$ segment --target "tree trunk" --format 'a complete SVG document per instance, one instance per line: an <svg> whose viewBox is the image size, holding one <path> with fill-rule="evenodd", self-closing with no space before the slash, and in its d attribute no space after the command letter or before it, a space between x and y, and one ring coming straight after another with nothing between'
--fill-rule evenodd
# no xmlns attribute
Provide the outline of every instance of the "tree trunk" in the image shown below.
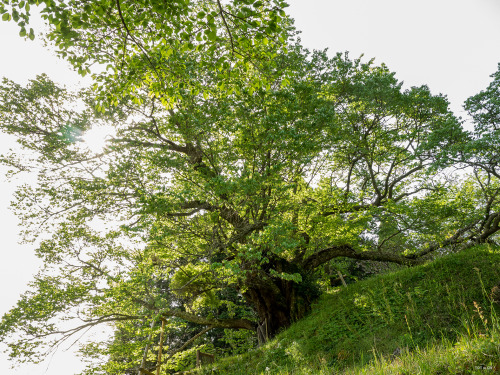
<svg viewBox="0 0 500 375"><path fill-rule="evenodd" d="M289 263L281 259L275 259L267 268L276 270L277 272L298 273L302 276L302 280L299 284L293 281L271 276L264 270L253 271L246 279L244 295L248 302L253 306L259 317L259 335L267 339L272 337L295 321L303 318L310 310L311 304L319 297L319 289L310 281L310 277L302 270L295 265Z"/></svg>

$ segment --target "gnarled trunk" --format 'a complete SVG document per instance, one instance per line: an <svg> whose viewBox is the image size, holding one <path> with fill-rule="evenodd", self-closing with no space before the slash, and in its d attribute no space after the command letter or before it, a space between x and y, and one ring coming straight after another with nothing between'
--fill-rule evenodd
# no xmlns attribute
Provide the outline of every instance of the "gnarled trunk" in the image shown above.
<svg viewBox="0 0 500 375"><path fill-rule="evenodd" d="M248 302L253 306L259 317L259 341L262 339L266 340L274 336L281 330L287 327L293 322L302 318L310 311L310 306L319 295L319 290L310 280L310 276L301 269L296 266L281 259L276 259L268 266L279 273L284 272L292 274L300 274L302 278L301 283L272 276L265 270L254 271L247 276L244 295Z"/></svg>

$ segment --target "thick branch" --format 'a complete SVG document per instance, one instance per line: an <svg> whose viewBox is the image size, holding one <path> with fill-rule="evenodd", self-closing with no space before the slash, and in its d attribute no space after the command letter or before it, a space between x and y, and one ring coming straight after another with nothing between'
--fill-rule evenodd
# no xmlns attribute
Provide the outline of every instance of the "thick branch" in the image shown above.
<svg viewBox="0 0 500 375"><path fill-rule="evenodd" d="M177 317L193 323L203 325L210 326L213 328L246 329L249 330L255 330L256 324L250 320L244 319L210 319L186 312L178 310L170 310L162 312L162 317Z"/></svg>
<svg viewBox="0 0 500 375"><path fill-rule="evenodd" d="M347 244L328 247L313 254L303 261L302 267L307 270L312 270L334 258L339 257L346 257L354 259L388 262L411 266L420 264L424 262L424 256L441 248L452 245L459 244L471 239L471 236L465 235L478 223L477 221L459 229L450 237L441 242L437 242L431 243L426 247L417 253L411 254L405 256L400 254L378 251L363 251L357 252L352 246ZM492 214L492 225L491 230L486 233L477 240L484 243L488 237L500 230L500 213Z"/></svg>
<svg viewBox="0 0 500 375"><path fill-rule="evenodd" d="M164 144L145 141L141 141L136 139L122 138L115 138L110 141L116 143L122 143L129 144L135 146L164 149L185 154L191 156L193 152L189 146L180 146L169 140L162 138L162 141L166 143L166 145Z"/></svg>
<svg viewBox="0 0 500 375"><path fill-rule="evenodd" d="M416 254L409 255L408 258L416 259L424 256L440 248L447 246L464 242L471 237L465 237L464 235L476 225L478 221L476 221L463 228L458 229L453 236L448 238L441 243L433 243L428 245L427 248Z"/></svg>
<svg viewBox="0 0 500 375"><path fill-rule="evenodd" d="M186 212L168 213L167 216L178 217L189 216L201 210L205 210L213 212L218 212L222 218L239 230L240 233L245 233L245 235L256 229L262 228L263 224L259 223L251 225L247 219L242 218L234 208L225 205L219 206L197 200L181 203L181 209L189 210L191 211Z"/></svg>
<svg viewBox="0 0 500 375"><path fill-rule="evenodd" d="M481 234L478 239L478 242L482 243L487 241L487 239L497 232L500 231L500 212L490 214L487 218L483 227L483 230Z"/></svg>
<svg viewBox="0 0 500 375"><path fill-rule="evenodd" d="M181 209L189 210L191 211L183 212L171 212L166 214L167 216L172 217L186 217L191 216L198 212L202 210L213 211L215 210L215 207L207 203L196 200L194 201L187 202L181 205Z"/></svg>
<svg viewBox="0 0 500 375"><path fill-rule="evenodd" d="M307 270L312 270L334 258L339 257L345 257L362 260L383 261L406 265L415 265L421 263L420 261L396 254L392 253L376 251L367 251L357 252L349 245L336 245L324 249L308 257L302 264L303 268Z"/></svg>

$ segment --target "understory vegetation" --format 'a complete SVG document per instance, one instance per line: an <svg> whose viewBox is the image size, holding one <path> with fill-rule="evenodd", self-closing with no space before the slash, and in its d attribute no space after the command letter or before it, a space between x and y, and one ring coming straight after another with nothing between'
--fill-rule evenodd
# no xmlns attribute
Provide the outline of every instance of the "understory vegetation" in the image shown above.
<svg viewBox="0 0 500 375"><path fill-rule="evenodd" d="M358 374L443 374L498 373L500 364L500 304L494 302L491 289L500 283L500 251L499 247L479 246L457 254L448 255L429 264L376 276L344 287L337 287L324 294L309 316L296 323L265 345L242 355L221 359L214 364L205 366L199 373L206 374L330 374L335 373Z"/></svg>

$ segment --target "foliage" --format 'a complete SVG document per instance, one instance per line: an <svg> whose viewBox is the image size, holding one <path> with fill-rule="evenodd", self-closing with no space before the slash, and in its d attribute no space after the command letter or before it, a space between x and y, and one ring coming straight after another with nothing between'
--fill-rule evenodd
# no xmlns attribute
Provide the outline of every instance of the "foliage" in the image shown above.
<svg viewBox="0 0 500 375"><path fill-rule="evenodd" d="M40 6L42 16L51 28L45 38L55 45L61 57L69 61L80 74L85 75L92 72L95 83L94 87L101 95L101 110L105 110L106 106L131 101L138 103L142 102L144 93L156 98L166 107L174 108L177 101L182 100L183 93L210 95L212 90L207 81L216 80L219 89L238 90L238 76L250 70L261 69L264 60L268 67L273 60L285 47L288 31L288 23L284 9L287 5L283 0L235 0L228 2L217 0L175 0L164 2L155 1L105 0L94 1L12 0L0 4L0 11L3 20L14 20L20 27L21 36L25 35L32 5ZM272 82L262 75L251 82L257 86L268 86ZM34 39L34 31L30 28L29 37Z"/></svg>
<svg viewBox="0 0 500 375"><path fill-rule="evenodd" d="M478 237L483 240L493 235L498 231L500 223L500 215L496 209L500 200L500 161L499 157L500 153L499 143L500 135L500 114L499 110L500 100L500 63L498 69L492 76L493 80L485 90L469 98L466 102L464 107L472 118L474 123L474 129L468 136L467 143L463 144L455 150L455 154L458 159L474 168L474 174L481 191L484 212Z"/></svg>
<svg viewBox="0 0 500 375"><path fill-rule="evenodd" d="M101 324L111 325L116 334L111 340L85 346L82 354L97 360L88 373L119 373L136 371L141 362L153 367L161 320L166 318L166 350L170 359L203 344L226 353L242 351L253 343L249 334L224 333L226 329L258 330L264 340L305 316L320 293L318 280L333 259L346 258L416 265L432 258L434 254L493 240L499 228L498 177L491 169L492 116L478 117L475 133L466 132L450 111L445 96L432 94L427 86L404 89L387 67L338 54L332 58L322 51L310 52L302 48L281 1L124 1L38 1L51 30L45 36L82 75L92 72L93 86L73 94L41 75L24 87L5 79L0 87L0 128L17 137L28 153L3 155L2 161L15 169L36 172L38 183L21 187L13 204L26 229L25 240L34 241L44 266L17 305L1 320L0 337L8 340L13 358L38 361L47 350L73 335ZM12 0L0 6L3 17L25 27L32 2ZM87 131L100 127L114 130L103 150L96 152L84 145ZM470 113L484 113L497 93L492 87L479 99L471 99ZM456 183L456 169L471 165L475 172ZM144 357L142 349L149 344L153 348Z"/></svg>

